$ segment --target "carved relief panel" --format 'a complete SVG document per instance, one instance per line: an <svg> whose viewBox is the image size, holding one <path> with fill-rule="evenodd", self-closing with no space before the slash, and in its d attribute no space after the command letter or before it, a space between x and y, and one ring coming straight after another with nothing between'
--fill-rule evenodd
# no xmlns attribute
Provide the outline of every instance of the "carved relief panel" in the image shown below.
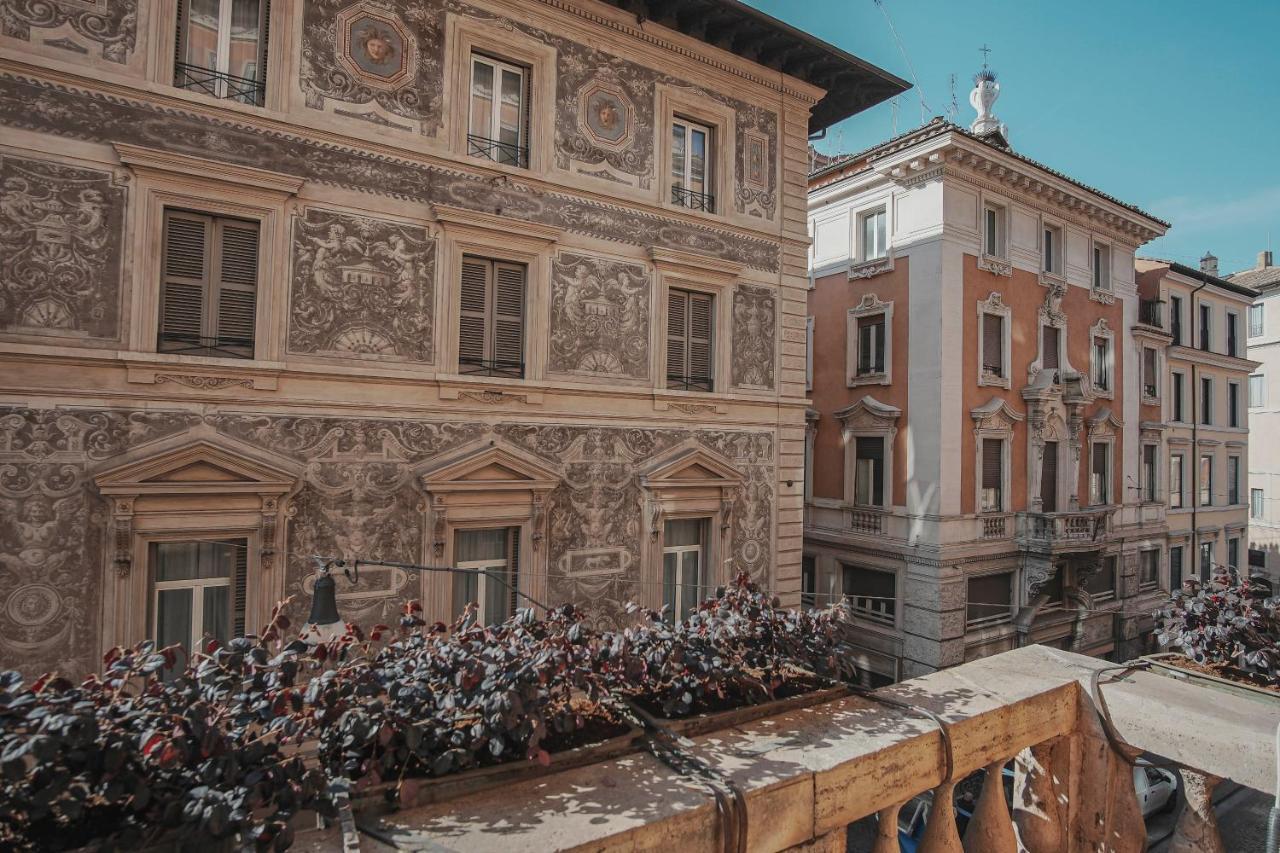
<svg viewBox="0 0 1280 853"><path fill-rule="evenodd" d="M649 373L651 293L652 275L645 265L571 252L561 252L553 261L551 285L551 311L549 372L606 377L647 378Z"/></svg>
<svg viewBox="0 0 1280 853"><path fill-rule="evenodd" d="M309 207L295 222L293 241L293 275L290 306L289 352L301 354L329 354L350 357L430 363L434 361L435 241L423 227Z"/></svg>
<svg viewBox="0 0 1280 853"><path fill-rule="evenodd" d="M118 339L122 248L122 226L126 189L108 172L6 155L0 157L0 325L16 332Z"/></svg>
<svg viewBox="0 0 1280 853"><path fill-rule="evenodd" d="M775 367L775 326L776 298L771 288L739 284L733 295L733 317L732 382L735 387L773 390Z"/></svg>
<svg viewBox="0 0 1280 853"><path fill-rule="evenodd" d="M128 62L136 45L138 21L138 0L6 0L0 10L0 31L3 35L28 41L40 42L78 55L99 56L108 61L123 64Z"/></svg>
<svg viewBox="0 0 1280 853"><path fill-rule="evenodd" d="M443 9L432 3L396 4L359 0L308 0L303 9L300 85L307 107L394 128L435 136L441 124L443 43Z"/></svg>

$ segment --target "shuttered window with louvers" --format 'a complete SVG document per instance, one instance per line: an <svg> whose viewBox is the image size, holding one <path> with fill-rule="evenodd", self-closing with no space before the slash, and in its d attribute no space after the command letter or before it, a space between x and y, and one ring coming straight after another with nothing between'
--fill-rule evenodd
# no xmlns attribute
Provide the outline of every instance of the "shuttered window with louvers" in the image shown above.
<svg viewBox="0 0 1280 853"><path fill-rule="evenodd" d="M460 287L459 373L520 378L524 377L524 313L527 272L524 265L467 256L463 258Z"/></svg>
<svg viewBox="0 0 1280 853"><path fill-rule="evenodd" d="M229 544L233 546L232 556L233 566L232 586L233 592L233 637L245 637L247 588L248 548L247 540L232 540Z"/></svg>
<svg viewBox="0 0 1280 853"><path fill-rule="evenodd" d="M1003 512L1002 495L1003 473L1003 439L983 439L982 448L982 512Z"/></svg>
<svg viewBox="0 0 1280 853"><path fill-rule="evenodd" d="M713 387L713 338L714 314L713 297L708 294L673 289L668 292L667 373L669 389L711 391Z"/></svg>
<svg viewBox="0 0 1280 853"><path fill-rule="evenodd" d="M1003 377L1004 372L1003 361L1003 317L995 314L983 314L983 369L985 373L998 377Z"/></svg>
<svg viewBox="0 0 1280 853"><path fill-rule="evenodd" d="M165 211L163 274L157 351L230 358L254 358L259 245L259 225L254 222L196 214L183 211Z"/></svg>
<svg viewBox="0 0 1280 853"><path fill-rule="evenodd" d="M1056 327L1045 325L1042 329L1043 343L1043 367L1047 369L1056 370L1060 367L1059 355L1060 351L1060 330Z"/></svg>

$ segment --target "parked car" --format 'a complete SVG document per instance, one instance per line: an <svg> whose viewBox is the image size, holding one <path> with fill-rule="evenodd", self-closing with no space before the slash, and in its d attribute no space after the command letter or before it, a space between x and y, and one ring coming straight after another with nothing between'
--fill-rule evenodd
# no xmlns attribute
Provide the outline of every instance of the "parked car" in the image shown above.
<svg viewBox="0 0 1280 853"><path fill-rule="evenodd" d="M1170 810L1176 805L1177 799L1176 794L1178 778L1174 773L1163 768L1138 765L1133 768L1135 791L1144 819L1155 813Z"/></svg>
<svg viewBox="0 0 1280 853"><path fill-rule="evenodd" d="M1170 810L1176 805L1177 776L1167 769L1140 765L1133 768L1135 791L1144 819L1155 813ZM927 792L914 798L899 811L898 830L899 843L902 853L915 853L924 835L933 801L932 792ZM971 809L957 802L956 809L957 828L962 837L972 815ZM1002 773L1007 803L1011 803L1012 795L1013 771L1006 767Z"/></svg>

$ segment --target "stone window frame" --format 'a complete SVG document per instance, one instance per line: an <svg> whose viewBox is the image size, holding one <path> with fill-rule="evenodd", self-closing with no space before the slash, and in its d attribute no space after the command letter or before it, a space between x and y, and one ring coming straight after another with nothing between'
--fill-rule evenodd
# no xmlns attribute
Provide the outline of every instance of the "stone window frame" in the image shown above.
<svg viewBox="0 0 1280 853"><path fill-rule="evenodd" d="M665 523L670 520L706 519L707 537L705 556L706 585L711 588L727 583L732 579L728 565L732 552L734 503L747 481L730 460L689 439L663 453L637 473L642 499L646 528L641 545L641 566L642 596L649 607L660 610L662 603L663 560ZM681 473L695 469L702 471L697 477L681 477Z"/></svg>
<svg viewBox="0 0 1280 853"><path fill-rule="evenodd" d="M202 368L244 375L266 370L277 371L283 366L287 338L289 251L290 232L288 217L304 179L249 167L242 167L116 142L115 151L135 177L135 188L129 201L132 267L127 359L153 366L176 366ZM163 259L163 230L166 209L179 209L258 222L259 228L258 280L255 325L255 350L253 359L223 358L157 352ZM130 370L129 381L156 382L154 371ZM250 387L274 389L274 377L246 379Z"/></svg>
<svg viewBox="0 0 1280 853"><path fill-rule="evenodd" d="M1065 267L1067 255L1066 250L1067 228L1063 220L1042 213L1039 218L1036 243L1037 247L1039 279L1041 285L1066 284L1066 274ZM1057 244L1053 257L1055 265L1052 271L1046 269L1044 235L1046 230L1054 230Z"/></svg>
<svg viewBox="0 0 1280 853"><path fill-rule="evenodd" d="M488 170L522 178L549 175L554 167L555 111L557 72L557 49L513 28L503 28L488 22L450 12L446 14L444 38L445 42L443 67L449 82L445 87L442 114L447 117L444 137L450 153L473 168ZM471 61L474 52L526 68L529 74L525 115L529 127L527 166L515 166L469 155L467 144L470 110Z"/></svg>
<svg viewBox="0 0 1280 853"><path fill-rule="evenodd" d="M1140 340L1136 343L1139 350L1139 369L1140 373L1139 380L1141 399L1142 405L1160 405L1162 397L1162 384L1164 354L1161 347L1151 346ZM1148 348L1155 354L1154 363L1155 380L1152 386L1155 390L1155 395L1148 395L1145 371L1145 352Z"/></svg>
<svg viewBox="0 0 1280 853"><path fill-rule="evenodd" d="M977 337L977 383L979 387L999 387L1007 390L1011 388L1012 359L1011 352L1012 308L1003 301L1002 294L998 291L992 291L986 298L977 302L977 318L978 322ZM987 314L1002 317L1002 376L995 376L987 373L983 366L986 329L984 318Z"/></svg>
<svg viewBox="0 0 1280 853"><path fill-rule="evenodd" d="M1042 306L1040 310L1036 330L1036 358L1028 367L1028 384L1032 384L1043 370L1044 360L1044 339L1043 328L1052 327L1059 329L1058 346L1058 371L1060 379L1067 374L1076 372L1068 360L1068 328L1066 315L1058 311L1056 316L1048 311Z"/></svg>
<svg viewBox="0 0 1280 853"><path fill-rule="evenodd" d="M178 2L151 4L145 31L146 79L165 88L165 95L205 105L216 104L220 108L246 111L256 116L284 111L289 99L289 86L295 81L294 64L290 59L301 17L287 14L284 10L289 4L280 0L261 0L269 4L265 21L267 44L264 52L268 60L262 107L228 99L221 99L194 91L177 87L174 82L177 46ZM141 44L144 35L141 27L138 38Z"/></svg>
<svg viewBox="0 0 1280 853"><path fill-rule="evenodd" d="M438 287L437 353L441 379L448 384L515 386L531 402L541 401L536 393L531 400L523 387L532 382L540 383L546 379L550 343L548 325L542 319L549 316L552 262L563 228L524 222L517 223L507 218L445 205L433 205L433 213L440 230L437 249ZM459 282L464 254L526 265L525 324L525 369L523 378L493 377L459 373L458 357L461 307ZM456 396L456 388L445 392L441 396Z"/></svg>
<svg viewBox="0 0 1280 853"><path fill-rule="evenodd" d="M1101 317L1089 328L1089 385L1092 396L1096 398L1114 399L1117 382L1117 366L1115 334L1105 317ZM1108 387L1100 388L1094 382L1098 365L1094 344L1099 337L1107 341L1106 351Z"/></svg>
<svg viewBox="0 0 1280 853"><path fill-rule="evenodd" d="M132 645L150 636L152 584L149 556L152 542L243 539L248 543L245 623L254 626L266 623L273 605L285 597L287 507L291 497L302 485L303 477L299 465L216 433L212 428L203 426L111 460L93 474L98 491L111 503L114 555L109 564L103 566L105 595L102 646ZM199 465L213 466L239 476L235 480L163 479L164 474ZM207 506L192 508L193 497Z"/></svg>
<svg viewBox="0 0 1280 853"><path fill-rule="evenodd" d="M499 439L485 438L433 459L416 469L413 476L425 497L423 508L428 518L424 527L429 558L443 565L454 565L455 532L466 529L519 528L520 563L517 569L517 590L535 600L546 601L549 550L546 544L546 518L549 494L563 481L561 472L533 454ZM452 613L453 578L450 574L443 583L424 577L424 602L428 621L451 623L456 614ZM467 479L471 473L494 468L507 471L507 478ZM517 606L532 606L527 599L518 599Z"/></svg>
<svg viewBox="0 0 1280 853"><path fill-rule="evenodd" d="M1190 413L1190 408L1188 404L1188 381L1189 373L1184 369L1171 368L1169 372L1170 380L1170 391L1168 397L1168 407L1167 418L1169 423L1189 426L1190 422L1186 418ZM1181 412L1175 412L1173 408L1175 403L1178 399L1178 395L1174 393L1173 388L1178 384L1181 379ZM1198 393L1198 389L1191 389L1191 393Z"/></svg>
<svg viewBox="0 0 1280 853"><path fill-rule="evenodd" d="M991 269L979 263L979 267L1001 275L1011 276L1011 269L1008 265L1010 256L1010 207L1008 202L983 192L980 198L981 212L979 261L997 261L1001 269ZM995 212L996 226L995 254L988 252L988 240L987 213L988 209ZM1006 266L1010 271L1005 272Z"/></svg>
<svg viewBox="0 0 1280 853"><path fill-rule="evenodd" d="M1138 565L1137 582L1139 591L1159 590L1163 588L1163 576L1167 574L1161 571L1166 564L1166 558L1163 547L1157 542L1153 547L1140 547L1138 551ZM1155 553L1155 581L1143 582L1142 577L1142 568L1143 554Z"/></svg>
<svg viewBox="0 0 1280 853"><path fill-rule="evenodd" d="M1088 471L1087 481L1091 486L1095 447L1100 444L1107 446L1107 470L1106 474L1107 500L1102 504L1093 504L1090 488L1088 506L1110 506L1125 503L1123 493L1118 494L1116 481L1117 463L1116 452L1117 440L1123 428L1123 423L1118 420L1110 408L1104 407L1092 417L1087 419Z"/></svg>
<svg viewBox="0 0 1280 853"><path fill-rule="evenodd" d="M675 250L653 247L649 252L656 271L654 293L656 303L651 332L651 366L655 396L705 401L710 397L727 397L732 386L732 301L742 266ZM666 343L668 319L668 293L673 289L709 294L712 298L713 314L712 353L713 374L711 392L666 388L667 365Z"/></svg>
<svg viewBox="0 0 1280 853"><path fill-rule="evenodd" d="M847 387L851 388L870 385L891 385L893 372L893 319L894 301L881 301L875 292L865 293L856 306L846 311L846 367ZM879 314L884 315L884 371L859 375L858 370L859 347L858 320L865 317L870 317Z"/></svg>
<svg viewBox="0 0 1280 853"><path fill-rule="evenodd" d="M848 277L851 281L873 277L894 270L894 243L893 238L895 222L893 200L892 196L882 196L848 212L851 231L849 244L850 248ZM885 214L885 255L875 258L867 258L863 235L863 222L868 216L881 212Z"/></svg>
<svg viewBox="0 0 1280 853"><path fill-rule="evenodd" d="M1114 268L1115 255L1114 248L1112 243L1093 235L1090 239L1090 249L1088 261L1089 269L1089 285L1090 299L1094 301L1109 305L1114 303L1116 297L1115 293ZM1100 251L1105 259L1105 275L1103 281L1104 286L1100 288L1096 286L1095 278L1097 274L1095 267L1095 257Z"/></svg>
<svg viewBox="0 0 1280 853"><path fill-rule="evenodd" d="M993 396L987 403L970 411L974 424L974 514L980 516L1004 515L1012 512L1013 495L1012 490L1012 463L1015 425L1024 421L1026 416L1014 410L1002 397ZM994 439L1002 441L1001 506L994 510L983 510L982 505L983 480L982 471L984 440Z"/></svg>
<svg viewBox="0 0 1280 853"><path fill-rule="evenodd" d="M843 502L845 506L864 510L869 509L889 510L895 505L894 482L894 449L901 410L880 402L870 395L866 395L853 404L834 413L835 420L840 421L844 452ZM860 437L880 437L884 439L884 487L881 504L873 506L863 506L855 504L856 440Z"/></svg>
<svg viewBox="0 0 1280 853"><path fill-rule="evenodd" d="M1244 420L1243 415L1247 416L1247 406L1243 407L1246 411L1242 413L1241 398L1241 384L1238 379L1228 379L1226 383L1227 391L1225 398L1227 409L1227 428L1232 429L1242 429L1241 424ZM1233 399L1232 389L1234 389L1234 406Z"/></svg>
<svg viewBox="0 0 1280 853"><path fill-rule="evenodd" d="M659 172L657 204L664 210L681 215L717 221L723 221L732 217L735 179L735 154L737 143L736 113L732 108L694 90L659 82L655 88L655 167ZM677 116L709 128L714 156L708 158L714 207L712 212L691 208L671 202L673 184L670 165L673 149L671 126Z"/></svg>

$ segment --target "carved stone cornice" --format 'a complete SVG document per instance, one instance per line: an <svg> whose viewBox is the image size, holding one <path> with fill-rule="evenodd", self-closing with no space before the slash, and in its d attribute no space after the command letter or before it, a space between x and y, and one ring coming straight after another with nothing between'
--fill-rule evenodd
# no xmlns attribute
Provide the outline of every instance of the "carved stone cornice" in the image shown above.
<svg viewBox="0 0 1280 853"><path fill-rule="evenodd" d="M696 277L695 278L721 280L727 282L735 280L741 275L744 266L740 264L697 253L682 251L659 246L652 246L649 251L650 258L659 271Z"/></svg>
<svg viewBox="0 0 1280 853"><path fill-rule="evenodd" d="M532 241L542 243L556 243L565 232L565 228L522 220L514 221L511 217L488 213L450 205L435 203L430 206L436 220L443 224L447 230L479 232L489 236L500 235L505 242Z"/></svg>
<svg viewBox="0 0 1280 853"><path fill-rule="evenodd" d="M155 171L165 173L168 177L177 174L196 178L217 180L252 188L257 191L268 190L295 196L306 180L301 177L253 167L236 165L217 160L194 157L174 152L118 142L112 144L121 162L137 172Z"/></svg>
<svg viewBox="0 0 1280 853"><path fill-rule="evenodd" d="M891 252L884 257L851 265L847 275L850 281L870 278L894 270L894 257Z"/></svg>

